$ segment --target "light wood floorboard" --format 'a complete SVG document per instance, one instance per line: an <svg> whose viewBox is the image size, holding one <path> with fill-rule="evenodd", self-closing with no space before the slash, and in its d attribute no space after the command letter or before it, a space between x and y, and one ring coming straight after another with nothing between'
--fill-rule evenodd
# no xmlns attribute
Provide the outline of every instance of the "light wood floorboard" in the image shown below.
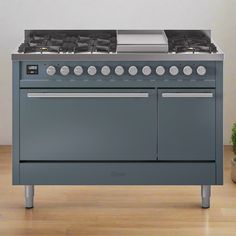
<svg viewBox="0 0 236 236"><path fill-rule="evenodd" d="M230 161L233 155L229 147L225 147L225 159L224 186L212 187L211 208L206 210L200 209L200 187L196 186L191 186L187 187L181 186L36 186L35 201L35 208L27 211L24 207L24 190L22 186L12 186L11 181L11 146L2 146L0 149L0 236L6 236L10 235L19 236L67 235L68 236L86 235L107 236L171 236L175 235L186 236L204 236L208 235L217 236L236 236L236 185L230 180Z"/></svg>

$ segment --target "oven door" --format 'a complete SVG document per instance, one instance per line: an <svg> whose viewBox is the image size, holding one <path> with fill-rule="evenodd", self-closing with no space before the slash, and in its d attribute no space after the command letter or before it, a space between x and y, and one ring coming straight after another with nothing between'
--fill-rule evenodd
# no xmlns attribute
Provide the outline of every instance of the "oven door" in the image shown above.
<svg viewBox="0 0 236 236"><path fill-rule="evenodd" d="M145 161L157 159L157 93L155 89L22 89L20 95L20 159L31 161L119 161Z"/></svg>
<svg viewBox="0 0 236 236"><path fill-rule="evenodd" d="M215 89L160 89L158 92L158 160L167 161L204 161L215 160Z"/></svg>

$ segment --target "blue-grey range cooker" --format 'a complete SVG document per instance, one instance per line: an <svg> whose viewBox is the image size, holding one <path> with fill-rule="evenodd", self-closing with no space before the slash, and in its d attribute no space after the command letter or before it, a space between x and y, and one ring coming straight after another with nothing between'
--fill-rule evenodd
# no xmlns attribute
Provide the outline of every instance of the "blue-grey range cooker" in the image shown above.
<svg viewBox="0 0 236 236"><path fill-rule="evenodd" d="M24 43L20 45L17 53L12 54L13 66L13 185L25 185L26 208L33 208L34 185L201 185L202 207L207 209L210 205L210 186L223 183L223 66L223 53L211 42L210 31L190 30L170 30L166 31L156 30L133 31L126 30L26 30Z"/></svg>

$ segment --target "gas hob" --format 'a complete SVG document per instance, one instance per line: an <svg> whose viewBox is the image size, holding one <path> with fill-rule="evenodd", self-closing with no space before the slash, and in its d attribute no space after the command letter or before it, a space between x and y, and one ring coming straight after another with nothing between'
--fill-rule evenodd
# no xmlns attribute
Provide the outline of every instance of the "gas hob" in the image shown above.
<svg viewBox="0 0 236 236"><path fill-rule="evenodd" d="M198 30L180 30L152 31L129 31L123 30L119 31L111 30L69 30L65 31L51 30L39 30L37 31L26 31L25 39L23 43L19 46L18 51L20 53L58 53L56 54L65 53L69 53L73 54L80 53L110 53L133 52L159 52L182 53L189 52L194 53L198 52L203 53L217 53L217 47L211 41L211 39L206 32ZM118 48L125 45L127 46L125 51ZM159 48L152 47L159 44ZM164 51L160 45L164 46L165 50ZM151 51L149 47L153 48Z"/></svg>
<svg viewBox="0 0 236 236"><path fill-rule="evenodd" d="M26 30L24 40L12 55L12 59L17 60L59 60L63 61L67 60L76 61L138 61L146 60L150 61L165 60L163 61L178 60L182 61L185 60L209 61L213 60L222 61L224 57L223 53L217 45L213 43L210 36L211 32L206 30Z"/></svg>

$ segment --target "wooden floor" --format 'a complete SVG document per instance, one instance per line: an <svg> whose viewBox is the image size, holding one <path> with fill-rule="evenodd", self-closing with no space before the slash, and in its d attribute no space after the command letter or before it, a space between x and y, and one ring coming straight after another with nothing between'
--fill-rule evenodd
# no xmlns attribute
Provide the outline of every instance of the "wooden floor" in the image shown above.
<svg viewBox="0 0 236 236"><path fill-rule="evenodd" d="M223 236L236 236L236 184L232 183L230 176L230 160L233 155L228 147L225 151L225 183L223 187L213 187L211 201L212 205L210 209L204 210L200 208L200 187L196 186L185 187L169 186L108 186L36 186L35 205L35 209L27 210L24 207L24 191L22 186L11 186L11 151L10 147L2 146L0 149L0 236L16 235L20 235L24 236L29 235L33 236L40 235L66 235L75 236L79 235L124 236L130 235L139 236L150 236L154 235L167 236L177 235L184 236L202 236L206 235Z"/></svg>

